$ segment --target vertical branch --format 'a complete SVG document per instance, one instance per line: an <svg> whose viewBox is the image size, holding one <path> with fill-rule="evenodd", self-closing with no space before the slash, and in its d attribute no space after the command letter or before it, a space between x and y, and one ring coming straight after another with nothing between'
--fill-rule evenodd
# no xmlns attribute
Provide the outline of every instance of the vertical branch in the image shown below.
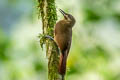
<svg viewBox="0 0 120 80"><path fill-rule="evenodd" d="M43 28L42 27L43 31L43 35L50 35L52 38L53 36L54 31L53 33L54 26L56 23L57 17L55 5L55 0L38 0L39 6L38 6L40 9L40 13L42 18L42 22ZM53 42L53 41L46 40L45 42L46 46L46 54L48 58L48 80L61 80L61 78L58 72L59 58L59 53L58 49Z"/></svg>

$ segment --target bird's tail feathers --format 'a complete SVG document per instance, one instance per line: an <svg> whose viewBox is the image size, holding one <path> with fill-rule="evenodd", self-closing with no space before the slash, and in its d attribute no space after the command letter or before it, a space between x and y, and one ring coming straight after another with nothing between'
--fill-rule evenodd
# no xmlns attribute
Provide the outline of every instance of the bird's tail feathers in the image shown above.
<svg viewBox="0 0 120 80"><path fill-rule="evenodd" d="M65 55L61 54L60 56L59 67L59 72L62 76L64 78L63 76L64 76L66 72L66 68L67 58L67 54L63 54ZM63 79L63 80L64 80L65 79Z"/></svg>

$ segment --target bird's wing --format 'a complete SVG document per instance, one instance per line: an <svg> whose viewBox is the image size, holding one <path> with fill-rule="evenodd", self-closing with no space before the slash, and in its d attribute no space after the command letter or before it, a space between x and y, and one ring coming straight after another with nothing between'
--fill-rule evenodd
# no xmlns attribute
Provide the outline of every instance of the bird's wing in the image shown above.
<svg viewBox="0 0 120 80"><path fill-rule="evenodd" d="M68 55L71 45L71 41L72 40L68 41L67 47L66 52L67 50L67 55Z"/></svg>

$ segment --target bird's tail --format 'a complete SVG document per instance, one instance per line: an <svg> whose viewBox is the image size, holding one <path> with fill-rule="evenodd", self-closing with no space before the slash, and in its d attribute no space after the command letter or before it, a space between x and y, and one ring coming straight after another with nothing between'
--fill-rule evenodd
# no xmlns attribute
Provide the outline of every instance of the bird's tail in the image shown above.
<svg viewBox="0 0 120 80"><path fill-rule="evenodd" d="M64 76L66 72L66 68L67 58L67 54L63 54L65 55L61 54L60 56L59 67L59 72L62 76L62 80L64 80Z"/></svg>

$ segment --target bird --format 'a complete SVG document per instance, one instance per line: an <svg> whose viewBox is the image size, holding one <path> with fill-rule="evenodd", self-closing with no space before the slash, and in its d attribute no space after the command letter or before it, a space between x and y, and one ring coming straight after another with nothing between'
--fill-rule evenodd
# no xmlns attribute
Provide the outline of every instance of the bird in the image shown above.
<svg viewBox="0 0 120 80"><path fill-rule="evenodd" d="M76 21L74 17L70 14L67 13L60 9L58 10L63 14L64 18L56 23L56 24L54 28L54 40L60 49L61 52L60 57L58 71L62 77L62 80L64 80L64 77L66 72L66 68L67 60L69 52L71 46L72 38L72 29Z"/></svg>

